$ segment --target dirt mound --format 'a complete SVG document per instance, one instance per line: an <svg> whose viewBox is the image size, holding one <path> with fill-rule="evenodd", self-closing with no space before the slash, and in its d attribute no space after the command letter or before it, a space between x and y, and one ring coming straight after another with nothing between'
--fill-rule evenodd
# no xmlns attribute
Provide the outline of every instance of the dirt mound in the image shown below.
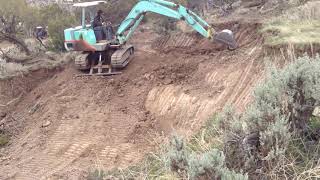
<svg viewBox="0 0 320 180"><path fill-rule="evenodd" d="M240 25L239 30L236 35L240 43L240 48L232 52L225 50L219 51L210 47L217 47L195 35L181 35L184 39L179 42L173 37L167 37L157 40L152 46L162 51L154 52L150 51L150 47L143 49L146 45L134 40L139 48L131 64L119 76L107 77L76 77L77 72L71 65L27 93L9 114L19 113L19 117L24 118L23 130L13 139L12 144L2 152L3 156L0 161L0 178L4 179L10 177L14 179L62 179L80 178L88 169L97 167L108 169L115 167L125 167L139 161L146 153L151 151L161 140L158 134L163 133L168 136L174 129L180 133L188 134L200 128L204 121L227 104L234 104L241 111L250 100L251 87L259 80L263 64L259 61L262 39L257 34L254 25ZM145 33L137 33L135 38L143 40Z"/></svg>
<svg viewBox="0 0 320 180"><path fill-rule="evenodd" d="M215 53L220 52L226 49L226 46L218 43L213 42L196 33L184 34L168 35L164 37L160 37L156 39L152 45L153 48L163 53L167 53L176 52L183 54L197 55L201 54L202 55L212 55ZM217 32L218 32L224 29L228 29L232 30L240 48L250 47L262 41L261 35L256 31L261 27L261 23L246 23L231 22L227 23L213 25L215 26Z"/></svg>

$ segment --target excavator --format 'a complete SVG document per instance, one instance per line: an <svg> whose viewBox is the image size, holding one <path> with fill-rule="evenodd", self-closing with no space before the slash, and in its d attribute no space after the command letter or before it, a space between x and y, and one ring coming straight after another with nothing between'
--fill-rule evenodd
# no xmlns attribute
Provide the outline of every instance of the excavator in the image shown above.
<svg viewBox="0 0 320 180"><path fill-rule="evenodd" d="M237 44L234 38L232 31L225 29L220 32L216 32L209 24L195 13L183 6L166 0L139 0L137 4L132 9L128 15L120 24L112 40L105 40L100 36L101 32L95 31L91 24L86 22L86 13L89 12L91 21L92 23L94 16L94 7L107 3L106 1L94 1L77 3L72 6L82 8L82 25L77 27L69 28L64 30L65 42L64 44L67 51L78 51L82 53L75 58L75 65L79 70L89 72L86 74L82 74L91 76L94 75L106 76L120 74L120 70L126 67L132 58L135 50L134 45L126 44L148 12L154 13L186 22L189 25L196 31L204 37L216 42L225 44L229 50L233 50L237 48Z"/></svg>

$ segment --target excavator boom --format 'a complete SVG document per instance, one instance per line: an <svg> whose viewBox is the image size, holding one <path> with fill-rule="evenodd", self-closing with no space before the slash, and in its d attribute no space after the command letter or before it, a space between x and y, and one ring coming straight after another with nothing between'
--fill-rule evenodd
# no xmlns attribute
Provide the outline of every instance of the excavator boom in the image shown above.
<svg viewBox="0 0 320 180"><path fill-rule="evenodd" d="M195 30L203 36L210 39L214 39L220 42L228 45L229 49L235 49L237 45L230 30L225 30L217 34L212 27L208 23L193 12L185 7L181 5L175 4L175 3L163 0L140 0L134 7L123 22L121 24L116 34L116 38L119 44L124 44L132 35L146 14L146 13L150 12L162 15L179 20L185 21L189 25Z"/></svg>

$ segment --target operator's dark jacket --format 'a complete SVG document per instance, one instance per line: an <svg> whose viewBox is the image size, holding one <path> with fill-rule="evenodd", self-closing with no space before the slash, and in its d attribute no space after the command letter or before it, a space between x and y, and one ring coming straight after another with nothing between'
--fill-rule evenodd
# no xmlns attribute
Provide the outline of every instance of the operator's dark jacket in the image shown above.
<svg viewBox="0 0 320 180"><path fill-rule="evenodd" d="M100 15L97 15L94 19L93 23L93 27L103 26L102 25L103 20L102 17Z"/></svg>
<svg viewBox="0 0 320 180"><path fill-rule="evenodd" d="M107 27L103 27L102 21L103 23L103 18L99 15L97 15L94 19L93 23L92 25L94 29L98 29L102 28L101 29L104 33L106 37L107 40L111 40L113 37L114 32L113 31L113 27L110 25L105 26Z"/></svg>

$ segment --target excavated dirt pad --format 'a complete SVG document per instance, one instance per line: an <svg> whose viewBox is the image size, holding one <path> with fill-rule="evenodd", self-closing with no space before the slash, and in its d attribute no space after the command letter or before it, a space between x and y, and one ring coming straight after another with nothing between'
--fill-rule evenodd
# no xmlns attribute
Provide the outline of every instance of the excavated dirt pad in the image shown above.
<svg viewBox="0 0 320 180"><path fill-rule="evenodd" d="M200 128L204 121L227 104L233 104L241 111L250 100L250 94L252 87L259 79L262 67L260 60L262 39L256 32L257 24L244 24L239 27L236 36L240 43L240 49L231 52L220 48L194 35L189 36L181 35L185 42L198 42L186 45L177 44L171 37L166 40L157 39L153 45L154 49L163 49L155 53L148 50L140 49L131 63L122 75L110 77L76 77L77 71L71 66L39 85L24 97L11 113L24 118L21 133L14 137L10 146L2 151L3 156L0 160L0 179L10 178L15 179L45 179L49 177L53 179L82 179L86 171L90 168L100 168L109 169L115 167L125 167L141 160L146 153L154 149L161 139L157 134L164 132L166 136L175 129L182 133L188 134ZM145 38L143 33L137 33L136 38Z"/></svg>
<svg viewBox="0 0 320 180"><path fill-rule="evenodd" d="M241 112L250 101L251 93L253 87L258 81L263 71L262 44L263 38L256 30L261 26L257 23L230 23L221 28L228 28L234 30L239 47L236 51L221 50L224 45L214 44L207 40L200 38L196 35L183 35L170 37L160 38L151 46L164 53L170 53L173 57L182 58L187 62L192 58L191 66L196 68L190 73L186 84L180 85L176 84L154 88L149 94L146 104L146 108L158 115L159 123L162 128L168 131L180 129L187 135L200 128L205 120L206 120L216 112L220 111L225 105L233 105Z"/></svg>

